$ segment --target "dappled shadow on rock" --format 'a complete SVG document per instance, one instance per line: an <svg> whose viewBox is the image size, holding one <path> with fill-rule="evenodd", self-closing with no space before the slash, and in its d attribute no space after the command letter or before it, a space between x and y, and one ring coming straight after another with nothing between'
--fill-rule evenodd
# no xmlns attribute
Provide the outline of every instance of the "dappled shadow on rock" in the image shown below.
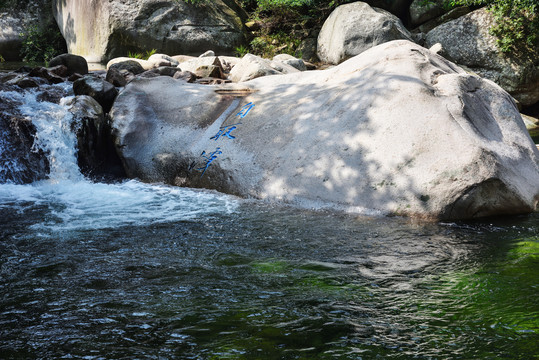
<svg viewBox="0 0 539 360"><path fill-rule="evenodd" d="M148 181L163 181L182 186L210 188L243 196L290 203L311 208L330 208L358 212L411 215L427 218L465 218L534 211L539 193L538 153L526 131L513 101L503 90L489 82L468 74L450 62L408 41L394 41L374 48L330 70L264 77L239 84L205 87L177 82L173 79L145 79L132 82L119 96L111 112L115 144L129 175Z"/></svg>

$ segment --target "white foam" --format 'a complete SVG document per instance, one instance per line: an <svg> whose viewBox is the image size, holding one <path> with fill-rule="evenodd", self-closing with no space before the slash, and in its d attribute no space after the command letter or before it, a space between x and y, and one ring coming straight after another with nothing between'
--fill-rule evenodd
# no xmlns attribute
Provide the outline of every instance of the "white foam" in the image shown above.
<svg viewBox="0 0 539 360"><path fill-rule="evenodd" d="M5 207L24 209L28 207L29 202L33 205L47 205L51 215L30 227L34 230L51 230L55 231L100 229L131 225L139 226L160 223L182 221L219 214L228 214L234 212L240 202L235 197L209 192L157 184L147 184L132 180L116 184L93 183L88 181L44 181L26 185L0 184L0 208Z"/></svg>

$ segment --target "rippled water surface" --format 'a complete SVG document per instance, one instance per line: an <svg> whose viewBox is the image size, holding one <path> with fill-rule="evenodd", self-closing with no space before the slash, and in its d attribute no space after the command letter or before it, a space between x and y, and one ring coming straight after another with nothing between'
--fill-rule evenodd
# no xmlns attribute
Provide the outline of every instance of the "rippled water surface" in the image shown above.
<svg viewBox="0 0 539 360"><path fill-rule="evenodd" d="M50 179L28 185L0 184L0 359L452 359L537 359L539 355L539 214L471 223L416 224L401 218L365 217L273 206L213 193L130 181L108 184L87 181L78 170L73 131L78 121L61 105L38 101L38 90L25 92L3 92L0 99L20 104L19 113L37 126L36 146L48 152L51 166Z"/></svg>
<svg viewBox="0 0 539 360"><path fill-rule="evenodd" d="M445 359L534 359L539 353L539 216L535 215L471 223L415 224L400 218L372 218L269 206L212 193L130 181L116 184L96 184L83 181L40 182L32 185L0 185L0 358L12 359L53 358L116 359Z"/></svg>

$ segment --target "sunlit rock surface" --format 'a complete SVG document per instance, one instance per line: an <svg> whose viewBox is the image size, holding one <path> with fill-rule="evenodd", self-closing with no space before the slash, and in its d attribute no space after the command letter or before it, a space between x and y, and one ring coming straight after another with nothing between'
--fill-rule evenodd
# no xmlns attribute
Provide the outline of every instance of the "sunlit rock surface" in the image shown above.
<svg viewBox="0 0 539 360"><path fill-rule="evenodd" d="M493 82L468 74L450 62L409 41L393 41L373 48L329 70L263 77L239 84L204 86L187 83L167 77L134 80L120 93L111 111L113 134L116 146L128 175L150 182L161 181L181 186L204 187L238 195L317 208L332 208L368 213L399 214L426 218L457 219L534 211L539 199L539 154L526 129L512 98Z"/></svg>

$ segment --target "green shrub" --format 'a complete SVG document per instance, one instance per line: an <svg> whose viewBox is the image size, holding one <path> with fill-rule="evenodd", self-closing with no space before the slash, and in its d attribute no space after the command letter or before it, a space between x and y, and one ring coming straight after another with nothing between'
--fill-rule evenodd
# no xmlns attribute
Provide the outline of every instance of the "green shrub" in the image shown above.
<svg viewBox="0 0 539 360"><path fill-rule="evenodd" d="M490 30L491 34L497 37L497 42L500 49L504 53L535 58L539 57L539 6L536 0L447 0L445 4L449 7L464 6L473 6L471 7L485 6L494 16L496 23Z"/></svg>
<svg viewBox="0 0 539 360"><path fill-rule="evenodd" d="M144 53L136 53L128 52L128 57L138 59L146 60L151 56L156 53L157 50L155 49L151 49L153 50L147 51L143 54Z"/></svg>
<svg viewBox="0 0 539 360"><path fill-rule="evenodd" d="M65 42L57 26L51 23L51 24L42 26L34 25L28 27L24 32L19 35L22 37L22 46L20 54L24 62L37 63L43 63L47 64L53 57L66 52L66 47Z"/></svg>

